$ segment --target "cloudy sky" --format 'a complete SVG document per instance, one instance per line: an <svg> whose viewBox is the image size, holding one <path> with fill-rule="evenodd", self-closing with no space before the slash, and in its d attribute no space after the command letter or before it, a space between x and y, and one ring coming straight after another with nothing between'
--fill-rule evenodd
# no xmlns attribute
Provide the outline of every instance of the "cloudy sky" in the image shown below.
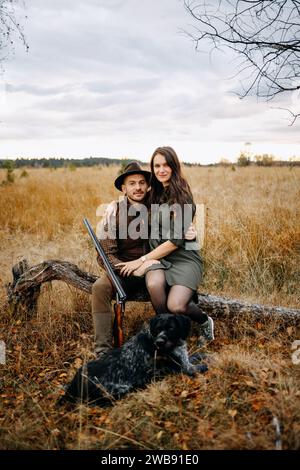
<svg viewBox="0 0 300 470"><path fill-rule="evenodd" d="M292 94L281 99L279 104L258 103L255 97L240 100L233 92L238 89L238 79L233 77L236 72L236 63L226 54L210 55L208 51L196 52L193 42L181 30L191 30L193 21L184 9L182 0L25 0L27 19L23 26L29 46L28 52L21 46L16 47L15 55L5 63L5 72L0 79L0 157L80 157L99 156L139 158L147 162L156 146L169 145L175 148L181 160L202 163L214 162L226 157L233 161L244 148L254 153L272 153L281 158L300 157L300 141L299 122L290 128L287 112L272 108L278 106L294 109L299 101L299 95Z"/></svg>

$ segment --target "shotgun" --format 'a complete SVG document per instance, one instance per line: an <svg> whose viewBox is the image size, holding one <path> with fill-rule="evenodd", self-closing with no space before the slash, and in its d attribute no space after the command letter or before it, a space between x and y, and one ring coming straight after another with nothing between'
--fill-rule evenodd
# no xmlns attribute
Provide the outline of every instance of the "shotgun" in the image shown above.
<svg viewBox="0 0 300 470"><path fill-rule="evenodd" d="M97 252L101 258L103 262L106 271L116 291L116 301L114 307L114 313L115 313L113 326L114 346L118 347L122 346L124 337L123 330L123 320L125 309L125 302L127 297L125 292L121 284L119 279L113 269L108 259L104 250L96 236L87 218L83 218L83 222L92 240Z"/></svg>

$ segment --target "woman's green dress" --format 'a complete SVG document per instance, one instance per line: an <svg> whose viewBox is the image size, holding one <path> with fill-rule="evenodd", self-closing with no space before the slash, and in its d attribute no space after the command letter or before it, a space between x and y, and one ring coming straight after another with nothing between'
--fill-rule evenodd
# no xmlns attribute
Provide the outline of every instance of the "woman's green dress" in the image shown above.
<svg viewBox="0 0 300 470"><path fill-rule="evenodd" d="M197 241L188 241L184 239L184 234L189 226L195 214L195 204L191 201L185 205L183 210L180 214L180 206L176 204L175 216L171 217L170 223L168 226L167 216L169 205L162 199L160 203L161 216L153 217L153 208L151 215L151 229L152 229L153 221L157 223L157 227L153 238L153 229L151 231L149 242L151 251L164 242L168 240L179 247L169 255L160 260L163 266L155 264L151 266L147 271L165 268L166 281L169 286L178 285L185 286L196 291L201 281L203 272L203 262L199 251L200 247ZM181 215L185 213L187 217ZM189 212L188 215L185 211Z"/></svg>

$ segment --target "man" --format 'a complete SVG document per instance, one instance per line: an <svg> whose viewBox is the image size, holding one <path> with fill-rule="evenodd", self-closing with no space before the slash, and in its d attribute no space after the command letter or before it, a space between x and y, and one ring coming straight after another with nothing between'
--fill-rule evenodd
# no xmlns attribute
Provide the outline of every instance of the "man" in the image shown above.
<svg viewBox="0 0 300 470"><path fill-rule="evenodd" d="M149 252L148 236L135 236L142 232L143 226L135 230L130 230L130 226L134 226L134 222L148 228L148 221L139 214L144 207L144 216L149 215L146 209L147 201L147 193L150 182L151 172L143 170L138 162L131 162L125 168L123 173L115 179L115 187L125 195L124 201L117 204L116 214L104 223L102 235L108 232L108 237L101 236L100 241L110 263L116 273L120 274L121 267L116 266L120 263L140 259L144 262L141 267L134 272L132 277L121 276L121 281L125 291L128 294L146 289L144 274L146 269L152 264L161 262L157 260L145 260L144 256ZM112 319L111 302L115 295L113 286L107 274L103 273L92 286L92 312L95 336L95 354L99 357L111 347L112 333ZM193 227L185 235L186 239L192 240L197 235ZM111 236L112 228L115 229L115 236ZM102 265L101 261L98 257L98 262ZM136 216L136 210L140 212Z"/></svg>
<svg viewBox="0 0 300 470"><path fill-rule="evenodd" d="M92 312L95 336L95 352L98 357L111 348L112 328L112 321L111 302L114 297L114 289L107 274L103 273L92 286ZM125 168L123 173L117 177L114 184L117 189L123 192L125 198L122 204L126 205L127 217L127 227L136 217L128 214L130 207L145 202L150 181L151 172L143 170L138 162L131 162ZM119 237L119 218L120 208L118 203L117 212L115 217L116 229L116 238L107 238L99 240L114 270L119 274L120 268L115 266L123 261L131 261L143 256L149 251L148 240L141 238L132 239L130 236L123 238ZM122 285L127 293L132 292L133 289L146 289L145 282L143 277L122 277ZM106 223L105 229L109 228Z"/></svg>

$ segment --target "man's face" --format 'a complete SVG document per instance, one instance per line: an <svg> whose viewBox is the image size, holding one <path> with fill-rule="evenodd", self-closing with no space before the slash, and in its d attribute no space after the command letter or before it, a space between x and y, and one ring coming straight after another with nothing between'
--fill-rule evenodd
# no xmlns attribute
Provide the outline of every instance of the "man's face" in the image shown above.
<svg viewBox="0 0 300 470"><path fill-rule="evenodd" d="M121 189L124 194L129 200L129 202L142 202L145 197L147 192L148 186L147 182L144 176L140 174L133 174L125 177Z"/></svg>

